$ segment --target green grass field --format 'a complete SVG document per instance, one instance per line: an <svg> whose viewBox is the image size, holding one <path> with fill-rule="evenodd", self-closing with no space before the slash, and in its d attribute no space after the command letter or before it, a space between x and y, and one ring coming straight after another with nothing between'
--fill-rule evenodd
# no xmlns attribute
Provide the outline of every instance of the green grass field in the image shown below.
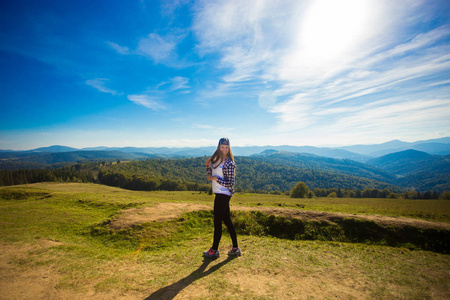
<svg viewBox="0 0 450 300"><path fill-rule="evenodd" d="M43 183L0 188L0 241L2 249L0 257L0 291L0 299L46 299L50 298L71 299L174 299L357 299L450 299L450 256L434 252L362 243L351 243L309 240L290 240L267 236L237 235L244 256L234 259L227 259L226 254L230 246L230 240L225 230L220 249L222 256L214 261L204 261L201 255L210 246L212 239L212 224L211 213L186 213L172 220L145 223L117 231L108 230L108 223L119 216L122 211L131 208L152 207L159 203L187 203L212 206L213 196L195 192L138 192L92 184ZM232 198L232 205L263 207L284 207L309 210L404 217L450 223L450 202L437 200L363 199L318 198L314 199L294 199L281 195L238 194Z"/></svg>

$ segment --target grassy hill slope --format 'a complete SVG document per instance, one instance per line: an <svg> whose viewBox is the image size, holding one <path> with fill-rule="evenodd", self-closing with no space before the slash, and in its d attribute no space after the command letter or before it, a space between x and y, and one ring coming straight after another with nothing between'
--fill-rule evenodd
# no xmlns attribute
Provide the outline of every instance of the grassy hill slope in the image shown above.
<svg viewBox="0 0 450 300"><path fill-rule="evenodd" d="M224 255L214 261L202 259L201 253L209 247L212 240L212 215L208 211L186 214L174 219L144 223L119 231L109 229L110 222L135 209L151 208L158 204L181 202L211 206L213 197L208 195L188 192L135 192L91 184L35 184L23 186L0 188L0 242L2 246L0 277L3 297L43 299L53 298L128 299L172 299L176 297L189 299L208 298L235 299L374 298L443 299L450 298L449 279L450 259L447 255L404 247L392 247L361 242L356 243L316 240L293 240L246 233L244 229L252 229L253 223L240 223L238 237L244 256L231 260ZM398 200L391 200L378 207L374 213L386 213L385 209L399 209ZM244 195L232 199L233 204L240 202L244 205L258 200L259 195ZM329 203L328 207L345 211L356 205L345 203L351 199L341 199L339 203ZM263 203L289 201L288 196L264 195ZM225 255L230 246L230 241L225 231L219 250ZM439 204L438 214L448 214L448 204L432 201L426 202ZM273 216L272 220L283 226L293 226L293 223ZM246 215L234 214L236 224L247 220ZM369 223L353 224L357 226L374 226ZM404 206L404 213L415 210ZM408 201L419 209L416 201ZM325 199L335 201L340 199Z"/></svg>

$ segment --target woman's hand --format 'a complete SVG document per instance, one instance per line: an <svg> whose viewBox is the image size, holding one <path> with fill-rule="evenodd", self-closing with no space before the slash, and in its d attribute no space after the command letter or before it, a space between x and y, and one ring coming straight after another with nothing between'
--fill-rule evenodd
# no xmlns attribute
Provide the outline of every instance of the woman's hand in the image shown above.
<svg viewBox="0 0 450 300"><path fill-rule="evenodd" d="M212 181L217 181L217 176L208 175L207 178L207 180Z"/></svg>
<svg viewBox="0 0 450 300"><path fill-rule="evenodd" d="M206 161L206 167L210 166L211 158L208 158Z"/></svg>

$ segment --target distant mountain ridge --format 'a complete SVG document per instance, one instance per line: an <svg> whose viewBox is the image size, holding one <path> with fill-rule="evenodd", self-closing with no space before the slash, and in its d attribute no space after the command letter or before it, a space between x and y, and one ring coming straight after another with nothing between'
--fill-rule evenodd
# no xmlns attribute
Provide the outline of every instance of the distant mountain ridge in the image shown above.
<svg viewBox="0 0 450 300"><path fill-rule="evenodd" d="M373 158L380 157L387 154L404 151L409 149L421 151L434 155L446 155L450 154L450 136L444 138L424 140L411 143L395 140L380 144L366 145L355 145L339 147L288 146L290 145L274 146L238 146L232 147L234 155L243 156L249 156L254 154L258 154L266 150L270 150L283 151L299 153L306 153L339 159L349 159L361 162L365 162ZM185 147L181 148L159 147L107 147L103 146L78 149L59 145L47 147L43 147L30 150L22 151L0 150L0 153L57 153L77 151L118 151L126 153L137 153L167 156L188 157L195 157L209 155L214 152L216 147L212 146L206 147Z"/></svg>
<svg viewBox="0 0 450 300"><path fill-rule="evenodd" d="M386 182L392 182L396 177L376 167L366 164L348 159L340 159L318 156L313 154L288 152L271 150L267 150L258 155L252 155L251 158L265 161L270 163L308 169L322 170L366 178Z"/></svg>
<svg viewBox="0 0 450 300"><path fill-rule="evenodd" d="M394 174L399 174L404 175L413 172L418 168L422 169L428 165L432 165L436 160L440 160L440 156L434 156L424 152L410 149L404 151L393 153L367 161L367 164L377 167L390 172Z"/></svg>
<svg viewBox="0 0 450 300"><path fill-rule="evenodd" d="M28 152L41 152L59 153L64 152L81 151L78 149L74 148L65 146L57 145L53 145L53 146L37 148L36 149L25 151Z"/></svg>
<svg viewBox="0 0 450 300"><path fill-rule="evenodd" d="M421 191L430 190L436 190L441 191L450 190L450 155L443 156L433 155L412 149L390 154L370 160L367 163L397 176L396 180L391 182L409 189L413 189Z"/></svg>
<svg viewBox="0 0 450 300"><path fill-rule="evenodd" d="M443 138L419 141L411 143L395 140L380 144L368 145L358 145L339 147L339 149L342 149L360 154L375 157L379 157L391 153L399 152L410 149L415 150L426 152L430 154L439 155L446 155L450 154L450 137Z"/></svg>
<svg viewBox="0 0 450 300"><path fill-rule="evenodd" d="M0 152L0 170L12 170L28 168L34 169L39 168L58 167L73 163L92 160L96 161L101 160L135 160L153 158L163 158L163 156L150 154L128 153L113 150L105 151L88 151L76 150L78 151L62 152Z"/></svg>

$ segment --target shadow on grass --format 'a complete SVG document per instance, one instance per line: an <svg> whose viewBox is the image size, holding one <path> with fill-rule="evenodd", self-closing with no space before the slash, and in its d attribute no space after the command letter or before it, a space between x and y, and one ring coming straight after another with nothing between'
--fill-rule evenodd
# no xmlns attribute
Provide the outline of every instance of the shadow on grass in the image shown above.
<svg viewBox="0 0 450 300"><path fill-rule="evenodd" d="M208 265L216 259L212 259L204 258L202 265L199 266L199 268L186 277L180 280L153 293L144 300L174 299L177 294L197 280L207 276L216 271L237 257L229 256L227 259L215 265L206 271L205 271Z"/></svg>

